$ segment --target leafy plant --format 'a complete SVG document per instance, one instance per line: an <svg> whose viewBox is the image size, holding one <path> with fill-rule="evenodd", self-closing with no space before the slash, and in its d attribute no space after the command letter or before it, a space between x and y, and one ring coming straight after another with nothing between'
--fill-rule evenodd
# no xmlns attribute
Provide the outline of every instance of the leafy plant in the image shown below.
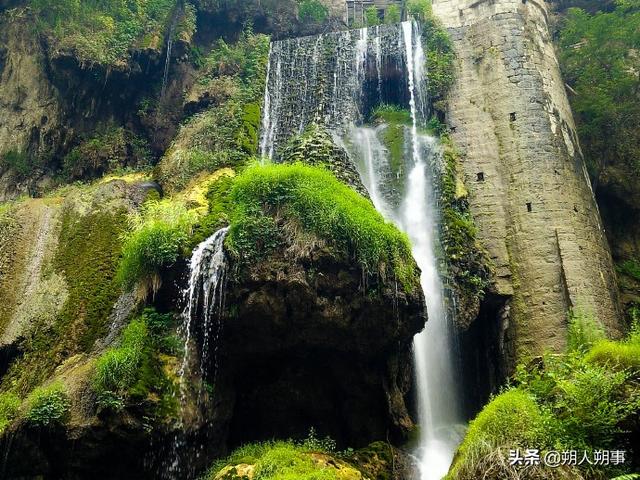
<svg viewBox="0 0 640 480"><path fill-rule="evenodd" d="M384 21L385 24L390 24L399 23L401 20L401 11L399 5L391 5L385 10Z"/></svg>
<svg viewBox="0 0 640 480"><path fill-rule="evenodd" d="M574 309L569 313L568 339L568 351L586 351L599 341L605 337L603 328L592 315L590 315L583 311Z"/></svg>
<svg viewBox="0 0 640 480"><path fill-rule="evenodd" d="M322 3L317 0L302 0L298 8L298 15L301 21L307 23L322 23L328 18L328 10Z"/></svg>
<svg viewBox="0 0 640 480"><path fill-rule="evenodd" d="M140 318L131 322L124 330L120 344L116 347L108 349L98 359L93 380L93 387L99 396L104 395L106 399L115 395L123 395L139 380L141 367L148 338L148 329L145 321Z"/></svg>
<svg viewBox="0 0 640 480"><path fill-rule="evenodd" d="M432 5L430 0L408 0L406 3L406 7L408 15L414 18L419 21L424 22L428 20L432 17Z"/></svg>
<svg viewBox="0 0 640 480"><path fill-rule="evenodd" d="M591 174L598 180L605 168L612 165L620 167L631 174L626 181L635 182L639 171L640 145L640 104L637 100L638 70L637 50L640 43L640 9L637 1L614 1L615 8L590 13L578 8L569 9L559 31L560 64L565 79L575 94L568 95L576 120L581 145Z"/></svg>
<svg viewBox="0 0 640 480"><path fill-rule="evenodd" d="M54 425L64 423L69 413L70 403L66 390L62 383L53 383L47 386L38 387L26 398L27 408L25 417L27 421L35 425L45 427Z"/></svg>
<svg viewBox="0 0 640 480"><path fill-rule="evenodd" d="M366 26L369 27L379 25L381 24L381 20L379 16L378 10L375 6L371 6L366 9L364 13L365 21Z"/></svg>

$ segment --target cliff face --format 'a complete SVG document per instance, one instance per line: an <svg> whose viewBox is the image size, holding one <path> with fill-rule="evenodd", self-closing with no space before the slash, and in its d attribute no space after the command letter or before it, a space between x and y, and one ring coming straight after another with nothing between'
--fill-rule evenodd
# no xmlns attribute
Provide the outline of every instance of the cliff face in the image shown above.
<svg viewBox="0 0 640 480"><path fill-rule="evenodd" d="M508 300L502 308L502 319L493 340L510 367L516 359L539 354L546 350L561 351L565 346L569 310L595 316L613 336L619 333L617 293L610 253L584 166L572 116L547 26L548 11L545 3L536 0L474 1L434 0L434 12L449 30L458 56L457 80L449 96L447 119L456 142L464 152L462 166L480 236L494 263L498 295Z"/></svg>

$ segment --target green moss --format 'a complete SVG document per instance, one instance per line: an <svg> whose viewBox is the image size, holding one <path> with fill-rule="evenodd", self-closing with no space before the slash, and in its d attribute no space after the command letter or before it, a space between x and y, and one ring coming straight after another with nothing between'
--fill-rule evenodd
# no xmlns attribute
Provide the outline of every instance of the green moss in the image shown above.
<svg viewBox="0 0 640 480"><path fill-rule="evenodd" d="M442 207L442 226L441 240L449 272L455 286L462 296L483 298L488 282L488 271L484 254L477 240L477 230L468 203L466 190L459 174L459 153L446 133L440 137L443 148L443 169L440 181L440 200Z"/></svg>
<svg viewBox="0 0 640 480"><path fill-rule="evenodd" d="M67 420L70 406L70 402L64 386L60 383L54 383L47 386L35 388L26 400L27 406L25 417L27 421L36 426L45 427L63 423Z"/></svg>
<svg viewBox="0 0 640 480"><path fill-rule="evenodd" d="M108 319L121 288L114 278L121 250L121 235L126 224L126 215L123 209L112 213L96 211L82 215L72 208L63 211L58 249L52 263L56 272L64 277L68 292L67 300L52 324L45 318L35 319L22 340L23 355L13 362L2 381L2 388L25 394L51 376L58 365L74 354L90 351L96 339L104 335L108 327Z"/></svg>
<svg viewBox="0 0 640 480"><path fill-rule="evenodd" d="M293 164L284 165L252 166L236 178L231 193L233 208L230 233L227 240L229 248L246 262L268 253L276 245L283 234L275 220L276 216L299 222L302 229L323 238L340 251L357 261L366 274L392 275L407 288L415 287L418 277L412 258L408 239L390 223L386 222L369 201L339 181L328 171L322 168Z"/></svg>
<svg viewBox="0 0 640 480"><path fill-rule="evenodd" d="M121 237L126 223L126 214L124 209L114 213L106 212L96 212L81 216L70 210L63 214L59 246L54 262L56 269L63 272L69 289L69 297L63 309L60 321L56 329L60 338L70 334L70 328L77 337L77 345L81 351L88 351L96 340L106 332L108 318L120 293L115 276L121 253Z"/></svg>
<svg viewBox="0 0 640 480"><path fill-rule="evenodd" d="M384 104L377 107L374 110L371 115L371 120L374 122L379 121L377 122L405 125L412 125L411 112L395 105Z"/></svg>
<svg viewBox="0 0 640 480"><path fill-rule="evenodd" d="M19 411L22 402L18 396L10 392L0 393L0 434L17 418Z"/></svg>
<svg viewBox="0 0 640 480"><path fill-rule="evenodd" d="M189 237L197 218L193 210L188 209L185 203L179 200L171 199L151 200L146 203L140 212L135 212L129 216L130 230L124 237L124 244L122 250L122 257L117 274L118 281L126 288L130 288L139 281L150 281L157 283L160 269L173 263L180 257L189 242Z"/></svg>

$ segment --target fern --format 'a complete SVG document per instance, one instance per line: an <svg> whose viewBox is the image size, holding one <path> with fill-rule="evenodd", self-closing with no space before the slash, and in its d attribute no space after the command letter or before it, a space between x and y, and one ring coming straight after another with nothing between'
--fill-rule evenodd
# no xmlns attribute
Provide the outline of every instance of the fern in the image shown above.
<svg viewBox="0 0 640 480"><path fill-rule="evenodd" d="M631 473L633 474L627 474L620 476L616 477L610 480L640 480L640 474L636 473Z"/></svg>

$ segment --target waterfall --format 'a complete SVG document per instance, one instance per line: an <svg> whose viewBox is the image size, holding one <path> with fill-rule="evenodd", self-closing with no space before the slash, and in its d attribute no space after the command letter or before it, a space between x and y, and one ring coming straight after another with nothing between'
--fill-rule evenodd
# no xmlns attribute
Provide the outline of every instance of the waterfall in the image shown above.
<svg viewBox="0 0 640 480"><path fill-rule="evenodd" d="M185 457L186 448L189 444L186 433L185 414L190 388L194 386L188 382L191 356L190 351L195 335L199 333L201 337L199 372L204 383L206 373L214 386L218 370L218 356L219 338L222 331L221 315L224 305L224 291L227 269L227 260L224 251L224 241L228 232L228 226L217 231L194 249L189 264L189 282L183 293L186 304L182 315L183 324L181 328L184 338L184 351L181 367L178 373L180 389L180 411L178 428L171 447L170 464L166 470L166 478L171 480L184 477L185 473L193 473ZM197 400L199 405L203 389L202 384L197 387ZM202 445L192 445L197 451ZM210 368L209 361L213 361L213 369ZM209 338L213 330L214 338Z"/></svg>
<svg viewBox="0 0 640 480"><path fill-rule="evenodd" d="M345 134L354 123L361 123L374 103L397 103L400 89L396 89L387 99L382 92L383 76L386 70L400 79L404 66L404 51L397 37L398 25L383 25L378 27L328 33L314 36L272 42L268 62L260 144L260 152L263 158L276 158L278 150L292 134L300 133L310 122L321 123L337 133ZM364 98L368 93L364 85L373 85L373 97L369 100Z"/></svg>
<svg viewBox="0 0 640 480"><path fill-rule="evenodd" d="M183 362L179 374L182 381L188 366L189 349L195 325L193 323L198 313L201 312L201 321L197 328L202 331L203 337L200 355L200 366L202 375L207 363L213 353L213 361L217 363L218 338L222 327L219 317L223 306L223 289L226 277L227 264L223 246L228 230L228 226L219 230L203 242L194 250L190 262L190 269L189 282L185 292L186 306L183 315L183 330L185 338ZM210 352L210 333L213 318L218 318L215 336L213 340L213 352ZM214 364L214 376L217 372L217 364Z"/></svg>
<svg viewBox="0 0 640 480"><path fill-rule="evenodd" d="M166 48L166 54L164 67L163 74L163 78L161 88L160 101L162 101L165 97L168 78L170 67L172 50L173 46L175 31L181 11L180 5L176 5L176 8L170 24L168 32L168 36Z"/></svg>
<svg viewBox="0 0 640 480"><path fill-rule="evenodd" d="M340 143L358 162L358 170L376 208L409 236L415 260L421 270L421 284L425 294L429 319L426 327L414 340L418 414L421 427L421 440L417 454L421 470L416 475L421 480L440 480L447 472L460 439L458 425L462 423L456 381L458 377L453 322L445 305L445 291L436 254L439 234L438 180L442 159L437 140L420 132L428 116L427 77L421 32L416 22L405 22L399 25L389 25L272 43L270 55L261 146L263 156L273 158L277 147L312 121L321 123L341 139ZM386 126L368 127L362 126L373 107L382 103L408 105L411 113L411 123L407 130L402 165L393 165L382 140Z"/></svg>

